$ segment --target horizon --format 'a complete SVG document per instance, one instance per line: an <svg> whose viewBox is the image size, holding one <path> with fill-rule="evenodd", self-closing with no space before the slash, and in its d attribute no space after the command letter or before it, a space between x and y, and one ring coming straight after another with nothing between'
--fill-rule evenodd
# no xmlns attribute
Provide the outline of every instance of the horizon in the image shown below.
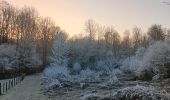
<svg viewBox="0 0 170 100"><path fill-rule="evenodd" d="M46 17L50 17L55 23L58 26L65 31L71 36L78 34L82 34L85 33L85 23L88 19L92 19L97 23L100 25L105 26L112 26L122 35L125 30L129 30L131 32L134 27L139 27L143 30L141 31L147 32L147 30L151 25L155 24L159 24L163 26L164 27L169 28L170 24L169 17L170 6L166 3L170 1L166 0L141 0L143 1L135 0L131 0L127 1L121 0L109 0L105 1L99 0L92 0L94 1L89 0L83 1L85 0L74 0L70 1L66 0L51 0L47 1L45 0L41 0L41 2L37 0L32 1L28 0L4 0L20 8L26 6L32 7L36 9L41 16Z"/></svg>
<svg viewBox="0 0 170 100"><path fill-rule="evenodd" d="M170 22L169 18L170 14L170 1L166 0L85 0L4 0L0 1L0 100L170 100Z"/></svg>

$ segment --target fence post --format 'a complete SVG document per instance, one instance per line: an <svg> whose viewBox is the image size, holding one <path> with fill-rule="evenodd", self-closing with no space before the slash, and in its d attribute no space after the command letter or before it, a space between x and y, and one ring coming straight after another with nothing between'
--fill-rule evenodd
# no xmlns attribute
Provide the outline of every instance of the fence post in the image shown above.
<svg viewBox="0 0 170 100"><path fill-rule="evenodd" d="M19 77L17 77L17 85L19 82Z"/></svg>
<svg viewBox="0 0 170 100"><path fill-rule="evenodd" d="M13 80L11 80L11 87L13 87Z"/></svg>
<svg viewBox="0 0 170 100"><path fill-rule="evenodd" d="M8 83L6 81L6 93L8 90Z"/></svg>
<svg viewBox="0 0 170 100"><path fill-rule="evenodd" d="M0 84L0 95L2 95L1 83Z"/></svg>
<svg viewBox="0 0 170 100"><path fill-rule="evenodd" d="M14 87L14 80L12 78L12 87Z"/></svg>
<svg viewBox="0 0 170 100"><path fill-rule="evenodd" d="M15 85L15 78L13 79L14 81L14 87Z"/></svg>
<svg viewBox="0 0 170 100"><path fill-rule="evenodd" d="M3 94L5 91L5 83L3 83Z"/></svg>
<svg viewBox="0 0 170 100"><path fill-rule="evenodd" d="M8 89L10 89L10 83L11 81L9 79L8 84Z"/></svg>
<svg viewBox="0 0 170 100"><path fill-rule="evenodd" d="M17 83L16 82L17 78L15 78L15 86Z"/></svg>
<svg viewBox="0 0 170 100"><path fill-rule="evenodd" d="M16 78L14 78L14 82L15 84L13 85L16 85Z"/></svg>
<svg viewBox="0 0 170 100"><path fill-rule="evenodd" d="M19 84L19 77L17 79Z"/></svg>
<svg viewBox="0 0 170 100"><path fill-rule="evenodd" d="M16 79L16 86L18 84L17 80L17 76Z"/></svg>
<svg viewBox="0 0 170 100"><path fill-rule="evenodd" d="M16 84L16 78L14 78L14 87Z"/></svg>
<svg viewBox="0 0 170 100"><path fill-rule="evenodd" d="M21 83L21 75L19 78L19 83Z"/></svg>

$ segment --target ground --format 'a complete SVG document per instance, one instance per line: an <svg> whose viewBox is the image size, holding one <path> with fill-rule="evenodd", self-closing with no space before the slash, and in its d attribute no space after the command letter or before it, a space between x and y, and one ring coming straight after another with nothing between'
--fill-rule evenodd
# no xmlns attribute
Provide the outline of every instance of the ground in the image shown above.
<svg viewBox="0 0 170 100"><path fill-rule="evenodd" d="M170 79L167 79L161 82L152 82L134 81L127 81L121 82L121 85L119 86L107 86L103 85L105 84L104 80L102 83L89 83L87 87L82 89L80 86L78 86L59 88L54 91L53 90L44 92L41 78L41 74L34 74L36 75L26 76L26 78L24 80L13 88L8 91L7 94L0 96L0 100L81 100L84 96L88 94L107 95L112 95L112 93L121 88L123 88L129 86L134 86L138 84L138 85L147 86L153 86L158 89L163 90L169 94L166 96L170 97L169 95L170 91L169 92L170 87L170 83L169 85ZM167 100L169 100L168 98Z"/></svg>
<svg viewBox="0 0 170 100"><path fill-rule="evenodd" d="M42 94L44 93L41 91L42 87L41 82L42 84L41 78L41 74L37 74L35 75L27 76L24 80L13 88L8 91L5 95L0 96L0 100L52 100L47 98L49 97Z"/></svg>
<svg viewBox="0 0 170 100"><path fill-rule="evenodd" d="M47 91L46 94L47 95L51 98L55 98L57 100L85 100L81 98L83 98L88 95L91 94L93 94L100 97L112 97L114 93L120 89L132 86L140 85L141 86L150 87L154 87L155 90L156 88L156 94L159 95L161 96L159 97L167 98L162 100L170 100L170 79L166 79L160 82L155 82L149 81L151 82L143 81L121 81L120 85L114 86L113 84L112 86L106 85L106 81L104 81L100 83L88 83L88 86L85 88L79 88L81 87L77 85L68 86L59 88L59 87L53 90Z"/></svg>

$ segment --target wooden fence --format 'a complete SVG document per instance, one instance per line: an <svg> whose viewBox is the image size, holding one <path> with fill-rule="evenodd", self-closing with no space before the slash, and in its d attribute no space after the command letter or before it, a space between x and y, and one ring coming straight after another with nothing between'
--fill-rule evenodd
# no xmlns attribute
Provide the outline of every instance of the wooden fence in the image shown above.
<svg viewBox="0 0 170 100"><path fill-rule="evenodd" d="M0 80L0 95L2 95L6 94L8 90L12 88L22 81L24 78L24 76L21 76L13 78L10 79Z"/></svg>

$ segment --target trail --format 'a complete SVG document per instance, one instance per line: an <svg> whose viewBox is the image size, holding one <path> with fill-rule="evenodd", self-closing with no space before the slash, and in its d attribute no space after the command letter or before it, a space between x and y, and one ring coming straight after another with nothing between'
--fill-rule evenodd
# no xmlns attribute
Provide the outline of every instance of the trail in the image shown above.
<svg viewBox="0 0 170 100"><path fill-rule="evenodd" d="M5 95L0 96L0 100L50 100L52 99L48 99L48 97L42 94L44 93L40 90L42 89L41 82L41 75L39 74L35 74L37 75L26 76L26 78L20 83L13 88L8 91Z"/></svg>

